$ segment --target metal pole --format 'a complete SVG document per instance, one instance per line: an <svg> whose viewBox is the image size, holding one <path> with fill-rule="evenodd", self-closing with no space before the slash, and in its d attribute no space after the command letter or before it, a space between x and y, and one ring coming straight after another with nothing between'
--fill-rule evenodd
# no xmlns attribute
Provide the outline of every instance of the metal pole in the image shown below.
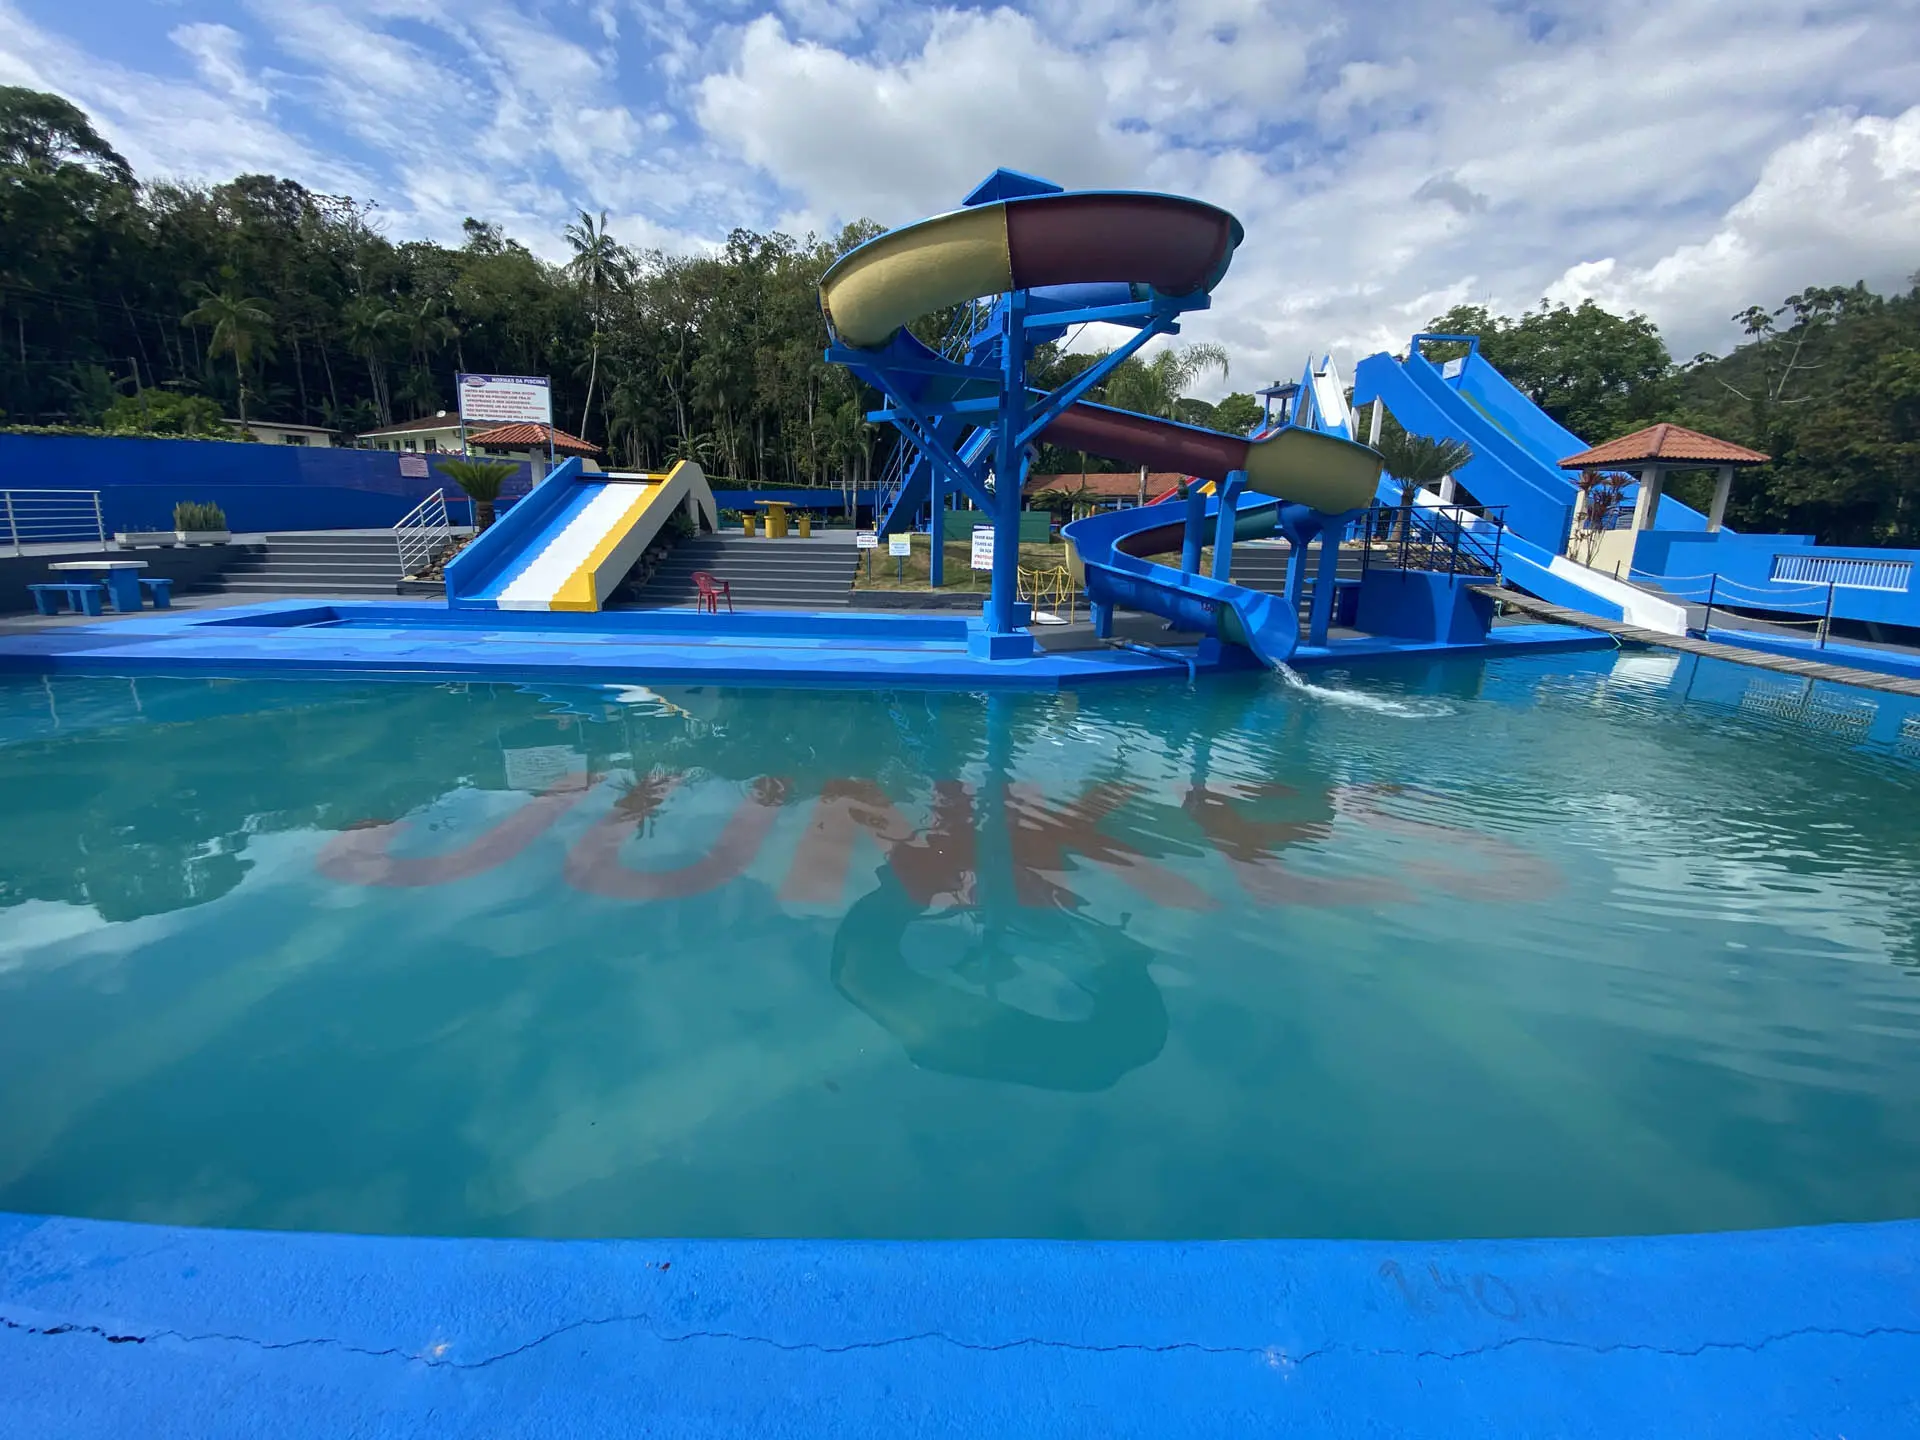
<svg viewBox="0 0 1920 1440"><path fill-rule="evenodd" d="M23 555L24 551L21 545L14 512L12 492L10 490L0 492L5 498L5 507L10 536L17 556Z"/></svg>
<svg viewBox="0 0 1920 1440"><path fill-rule="evenodd" d="M1710 576L1710 585L1705 614L1703 618L1703 637L1710 633L1712 611L1714 607L1717 591L1717 572L1713 572Z"/></svg>
<svg viewBox="0 0 1920 1440"><path fill-rule="evenodd" d="M1457 574L1461 531L1459 514L1456 510L1453 517L1450 552L1449 575Z"/></svg>
<svg viewBox="0 0 1920 1440"><path fill-rule="evenodd" d="M1835 582L1829 581L1825 613L1821 623L1819 635L1819 648L1824 649L1826 645L1832 617L1835 592Z"/></svg>
<svg viewBox="0 0 1920 1440"><path fill-rule="evenodd" d="M93 491L94 506L96 518L96 531L99 545L104 549L106 544L106 533L104 529L104 521L101 502L101 491Z"/></svg>

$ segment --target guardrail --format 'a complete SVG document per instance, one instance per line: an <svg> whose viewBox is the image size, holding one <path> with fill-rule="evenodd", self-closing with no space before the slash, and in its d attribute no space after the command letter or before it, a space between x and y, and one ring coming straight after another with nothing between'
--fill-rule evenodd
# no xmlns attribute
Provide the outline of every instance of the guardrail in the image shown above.
<svg viewBox="0 0 1920 1440"><path fill-rule="evenodd" d="M444 490L436 490L393 526L402 577L410 577L427 568L452 543L453 529L448 515Z"/></svg>
<svg viewBox="0 0 1920 1440"><path fill-rule="evenodd" d="M1399 569L1493 577L1499 576L1506 507L1427 506L1401 507L1377 503L1349 525L1345 538L1363 544L1363 568L1382 563Z"/></svg>
<svg viewBox="0 0 1920 1440"><path fill-rule="evenodd" d="M23 555L28 544L52 545L107 544L99 490L47 489L0 489L0 521L5 527L0 542L12 545L14 555Z"/></svg>

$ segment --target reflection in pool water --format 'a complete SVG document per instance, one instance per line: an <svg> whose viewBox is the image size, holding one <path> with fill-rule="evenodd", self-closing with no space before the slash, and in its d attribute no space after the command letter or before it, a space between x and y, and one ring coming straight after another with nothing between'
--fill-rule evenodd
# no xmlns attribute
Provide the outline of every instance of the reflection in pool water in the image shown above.
<svg viewBox="0 0 1920 1440"><path fill-rule="evenodd" d="M1915 717L1896 698L1781 686L1762 673L1630 654L1379 671L1297 687L1275 678L1044 696L36 679L0 687L0 1207L206 1223L454 1233L1168 1236L1523 1234L1719 1227L1910 1214L1920 1160Z"/></svg>

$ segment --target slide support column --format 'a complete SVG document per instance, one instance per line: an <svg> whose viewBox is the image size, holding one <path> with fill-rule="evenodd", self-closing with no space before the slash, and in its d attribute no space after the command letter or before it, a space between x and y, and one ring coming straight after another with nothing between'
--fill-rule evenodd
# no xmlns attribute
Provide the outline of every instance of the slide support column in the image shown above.
<svg viewBox="0 0 1920 1440"><path fill-rule="evenodd" d="M1190 484L1186 502L1185 526L1183 537L1181 569L1185 575L1197 574L1200 567L1201 550L1203 546L1206 498L1200 485Z"/></svg>
<svg viewBox="0 0 1920 1440"><path fill-rule="evenodd" d="M945 500L943 491L941 467L928 457L931 502L930 523L929 582L931 588L937 589L944 585L944 530L942 510Z"/></svg>
<svg viewBox="0 0 1920 1440"><path fill-rule="evenodd" d="M1211 572L1214 579L1224 582L1229 581L1231 572L1231 550L1237 511L1237 500L1246 485L1247 477L1244 470L1229 471L1224 481L1216 487L1219 500Z"/></svg>
<svg viewBox="0 0 1920 1440"><path fill-rule="evenodd" d="M1029 654L1001 638L1016 635L1015 608L1017 604L1019 523L1026 457L1019 437L1026 426L1026 346L1024 326L1028 297L1023 289L1008 294L1003 319L1002 373L997 436L993 504L994 549L991 590L987 619L995 653Z"/></svg>
<svg viewBox="0 0 1920 1440"><path fill-rule="evenodd" d="M1340 553L1340 538L1344 526L1341 517L1323 516L1320 531L1320 550L1309 622L1309 643L1318 647L1326 645L1335 595Z"/></svg>

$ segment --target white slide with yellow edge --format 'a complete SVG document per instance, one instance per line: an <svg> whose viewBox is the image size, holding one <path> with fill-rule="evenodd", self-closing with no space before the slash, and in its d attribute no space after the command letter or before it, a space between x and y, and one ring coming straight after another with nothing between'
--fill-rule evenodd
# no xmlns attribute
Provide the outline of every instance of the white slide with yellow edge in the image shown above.
<svg viewBox="0 0 1920 1440"><path fill-rule="evenodd" d="M717 529L717 512L709 485L699 466L682 460L666 473L615 473L578 477L575 491L552 517L515 571L498 588L495 604L501 609L529 611L598 611L678 508L686 507L707 530Z"/></svg>

